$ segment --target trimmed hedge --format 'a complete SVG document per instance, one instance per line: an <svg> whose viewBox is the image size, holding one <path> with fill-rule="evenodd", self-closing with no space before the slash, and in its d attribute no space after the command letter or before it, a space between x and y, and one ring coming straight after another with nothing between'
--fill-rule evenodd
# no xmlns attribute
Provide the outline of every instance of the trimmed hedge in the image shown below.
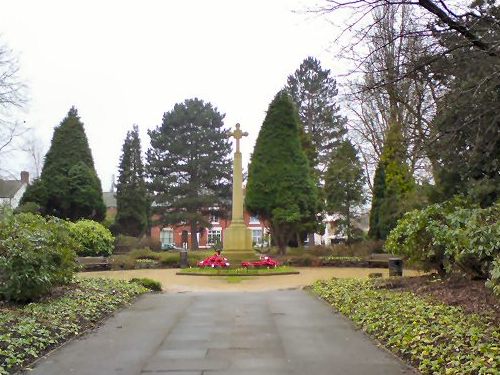
<svg viewBox="0 0 500 375"><path fill-rule="evenodd" d="M84 279L76 282L62 297L42 303L32 303L23 307L0 310L0 375L14 372L25 366L51 349L73 337L78 335L123 305L132 301L137 295L147 292L145 288L135 283L108 279Z"/></svg>
<svg viewBox="0 0 500 375"><path fill-rule="evenodd" d="M328 302L337 310L352 320L357 325L384 344L389 349L414 365L424 374L497 374L500 367L500 327L484 318L473 314L466 314L459 308L427 301L409 292L396 292L384 289L376 289L372 280L335 279L330 281L318 281L313 286L313 291Z"/></svg>

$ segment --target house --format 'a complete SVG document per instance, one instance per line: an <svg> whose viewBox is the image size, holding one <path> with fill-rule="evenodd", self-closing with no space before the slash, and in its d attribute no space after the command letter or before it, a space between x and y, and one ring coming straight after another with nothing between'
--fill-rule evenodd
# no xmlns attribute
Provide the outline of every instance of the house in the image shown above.
<svg viewBox="0 0 500 375"><path fill-rule="evenodd" d="M116 216L117 210L117 205L116 194L113 190L109 192L103 192L102 196L103 198L104 203L106 207L106 218L113 218Z"/></svg>
<svg viewBox="0 0 500 375"><path fill-rule="evenodd" d="M188 225L168 226L159 225L151 227L151 239L160 242L163 249L165 249L172 245L179 248L184 246L191 247L191 229ZM207 218L211 225L211 228L203 228L197 233L197 237L199 248L210 248L218 243L222 244L224 231L230 225L231 220L223 217L216 212L212 212ZM265 243L265 237L267 228L264 222L255 216L251 216L248 212L244 212L244 221L246 225L252 232L252 237L254 245L259 246Z"/></svg>
<svg viewBox="0 0 500 375"><path fill-rule="evenodd" d="M314 238L315 245L324 245L329 246L346 241L345 234L341 232L339 228L339 223L342 216L338 214L333 215L326 215L323 222L325 225L325 231L323 235L315 233ZM369 213L364 213L352 220L353 227L358 229L364 233L367 233L369 228Z"/></svg>
<svg viewBox="0 0 500 375"><path fill-rule="evenodd" d="M13 209L17 208L22 197L29 183L29 172L23 170L20 174L20 180L6 180L0 179L0 204L9 207Z"/></svg>

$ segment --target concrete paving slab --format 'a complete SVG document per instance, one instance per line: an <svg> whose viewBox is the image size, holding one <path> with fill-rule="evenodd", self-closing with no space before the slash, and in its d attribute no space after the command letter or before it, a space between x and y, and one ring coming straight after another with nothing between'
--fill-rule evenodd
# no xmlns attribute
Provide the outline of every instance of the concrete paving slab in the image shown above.
<svg viewBox="0 0 500 375"><path fill-rule="evenodd" d="M333 312L327 304L301 290L287 290L249 293L178 293L154 294L143 296L131 307L118 313L98 329L66 345L38 363L30 374L37 375L88 375L124 375L157 374L249 375L260 374L270 375L297 374L325 375L376 374L392 375L415 373L412 369L387 352L381 349L365 335L353 327L348 320Z"/></svg>

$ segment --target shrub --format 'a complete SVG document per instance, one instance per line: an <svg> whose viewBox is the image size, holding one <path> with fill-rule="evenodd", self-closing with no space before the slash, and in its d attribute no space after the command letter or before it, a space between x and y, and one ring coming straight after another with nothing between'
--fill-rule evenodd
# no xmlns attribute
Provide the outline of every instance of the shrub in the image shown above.
<svg viewBox="0 0 500 375"><path fill-rule="evenodd" d="M493 293L500 297L500 256L497 256L495 260L492 263L492 268L490 272L490 279L486 282L486 286L492 289Z"/></svg>
<svg viewBox="0 0 500 375"><path fill-rule="evenodd" d="M57 218L50 218L46 219L41 216L30 213L22 213L17 215L7 214L3 216L0 222L0 296L7 300L22 302L32 301L48 293L53 286L67 283L71 280L77 268L75 249L79 247L71 235L69 229L69 223Z"/></svg>
<svg viewBox="0 0 500 375"><path fill-rule="evenodd" d="M333 255L338 256L351 256L364 257L368 256L373 253L378 253L382 252L384 241L382 240L365 240L348 245L346 244L340 244L334 245L332 251Z"/></svg>
<svg viewBox="0 0 500 375"><path fill-rule="evenodd" d="M386 249L397 254L401 254L409 257L410 261L421 262L426 269L435 269L441 274L451 271L452 267L457 267L472 277L487 278L495 256L500 251L500 203L485 209L477 207L468 207L459 201L455 200L439 204L434 204L422 210L415 210L408 213L399 221L397 226L390 234L386 243Z"/></svg>
<svg viewBox="0 0 500 375"><path fill-rule="evenodd" d="M161 253L159 253L155 252L148 248L145 248L141 249L135 249L128 253L129 256L135 259L142 259L159 260L161 255Z"/></svg>
<svg viewBox="0 0 500 375"><path fill-rule="evenodd" d="M132 283L136 283L150 290L155 291L162 291L162 287L160 282L147 278L133 278L129 281Z"/></svg>
<svg viewBox="0 0 500 375"><path fill-rule="evenodd" d="M140 239L136 237L123 235L119 234L121 235L116 236L115 243L115 253L127 253L134 249L142 247L140 245Z"/></svg>
<svg viewBox="0 0 500 375"><path fill-rule="evenodd" d="M161 253L159 258L160 264L164 265L165 266L174 268L179 266L180 258L180 256L178 252L164 252L166 253Z"/></svg>
<svg viewBox="0 0 500 375"><path fill-rule="evenodd" d="M110 231L97 222L85 219L77 222L71 225L71 231L75 239L81 246L77 253L80 256L108 256L112 254L114 245L114 239Z"/></svg>
<svg viewBox="0 0 500 375"><path fill-rule="evenodd" d="M136 260L133 258L127 255L113 255L111 259L111 268L114 270L124 270L135 269L136 264Z"/></svg>
<svg viewBox="0 0 500 375"><path fill-rule="evenodd" d="M330 247L316 245L311 248L309 248L306 251L313 255L318 256L325 256L332 255L332 248Z"/></svg>
<svg viewBox="0 0 500 375"><path fill-rule="evenodd" d="M146 247L151 249L154 251L161 251L161 242L152 238L149 236L143 236L139 241L139 246L137 247L141 247L145 248Z"/></svg>

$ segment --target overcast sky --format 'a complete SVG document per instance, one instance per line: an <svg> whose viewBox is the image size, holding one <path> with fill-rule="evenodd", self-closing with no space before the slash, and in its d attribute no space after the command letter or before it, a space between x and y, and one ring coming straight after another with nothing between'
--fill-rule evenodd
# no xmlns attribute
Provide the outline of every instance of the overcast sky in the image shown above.
<svg viewBox="0 0 500 375"><path fill-rule="evenodd" d="M0 37L18 56L21 68L21 75L29 87L30 102L20 119L33 128L47 150L55 127L63 119L72 105L76 106L84 123L97 170L105 191L109 190L112 175L116 173L122 144L127 131L136 123L140 128L144 152L150 142L145 130L159 126L164 112L171 110L174 104L195 97L211 102L221 112L226 114L225 125L232 128L238 122L251 135L241 143L245 166L248 161L269 103L286 82L287 76L295 71L306 56L315 56L335 75L342 70L330 48L335 34L333 27L324 18L293 11L305 9L302 0L232 0L190 1L184 0L102 1L3 1L0 16ZM20 170L27 167L27 161L19 159L13 169Z"/></svg>

